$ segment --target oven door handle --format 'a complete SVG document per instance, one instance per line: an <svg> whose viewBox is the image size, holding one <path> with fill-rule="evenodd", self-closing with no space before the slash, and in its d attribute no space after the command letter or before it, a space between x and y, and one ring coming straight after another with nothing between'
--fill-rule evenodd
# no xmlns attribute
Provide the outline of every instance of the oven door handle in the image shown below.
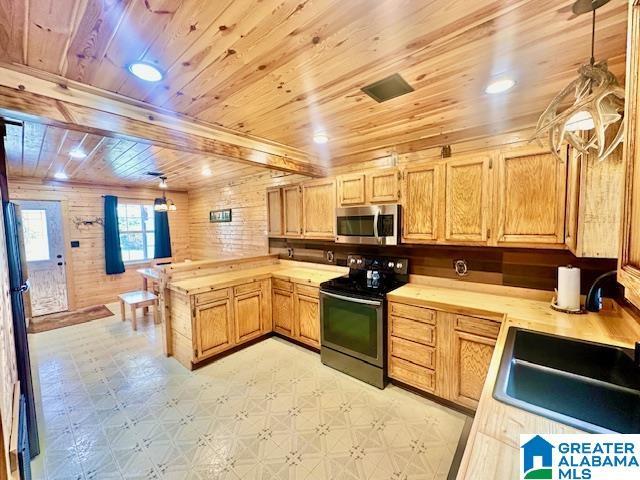
<svg viewBox="0 0 640 480"><path fill-rule="evenodd" d="M321 291L322 294L330 297L346 301L363 304L375 306L381 306L382 302L378 301L362 299L351 297L339 295L331 293L325 291Z"/></svg>

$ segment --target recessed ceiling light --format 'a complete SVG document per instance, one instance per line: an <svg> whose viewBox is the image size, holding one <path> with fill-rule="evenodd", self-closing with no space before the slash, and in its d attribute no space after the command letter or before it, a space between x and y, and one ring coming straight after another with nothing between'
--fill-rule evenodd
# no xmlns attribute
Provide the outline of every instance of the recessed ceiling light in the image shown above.
<svg viewBox="0 0 640 480"><path fill-rule="evenodd" d="M68 178L67 174L63 172L58 172L54 174L54 178L60 180L67 180Z"/></svg>
<svg viewBox="0 0 640 480"><path fill-rule="evenodd" d="M142 62L136 62L129 65L128 69L132 74L141 79L145 81L152 82L157 82L163 79L163 73L156 67L148 63Z"/></svg>
<svg viewBox="0 0 640 480"><path fill-rule="evenodd" d="M329 140L329 139L328 135L324 132L316 132L313 137L313 141L317 144L326 144Z"/></svg>
<svg viewBox="0 0 640 480"><path fill-rule="evenodd" d="M210 168L208 167L203 167L202 171L202 175L208 177L212 175L212 172Z"/></svg>
<svg viewBox="0 0 640 480"><path fill-rule="evenodd" d="M503 77L493 81L486 87L485 92L488 94L497 94L505 92L509 90L514 87L516 82L510 78Z"/></svg>
<svg viewBox="0 0 640 480"><path fill-rule="evenodd" d="M79 148L74 148L69 152L69 156L73 158L80 159L84 158L87 156L85 152L84 152Z"/></svg>

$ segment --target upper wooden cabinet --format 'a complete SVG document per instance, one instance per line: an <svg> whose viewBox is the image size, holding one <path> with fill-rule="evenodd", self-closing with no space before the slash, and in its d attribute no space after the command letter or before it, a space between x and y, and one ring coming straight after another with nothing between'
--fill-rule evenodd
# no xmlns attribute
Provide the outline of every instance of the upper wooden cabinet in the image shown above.
<svg viewBox="0 0 640 480"><path fill-rule="evenodd" d="M417 242L433 241L438 238L439 214L439 202L441 186L441 164L431 164L423 166L406 168L403 173L402 191L403 207L403 217L402 240L408 243Z"/></svg>
<svg viewBox="0 0 640 480"><path fill-rule="evenodd" d="M283 235L289 237L300 237L302 234L302 192L300 185L293 185L282 188L283 209Z"/></svg>
<svg viewBox="0 0 640 480"><path fill-rule="evenodd" d="M398 171L394 168L389 168L370 172L353 174L342 175L337 177L337 183L338 205L345 206L398 202L399 198Z"/></svg>
<svg viewBox="0 0 640 480"><path fill-rule="evenodd" d="M336 200L336 184L334 179L321 179L302 184L303 226L303 236L306 238L333 239L335 235L334 232Z"/></svg>
<svg viewBox="0 0 640 480"><path fill-rule="evenodd" d="M618 271L618 280L625 288L625 297L640 309L640 0L634 0L629 5L628 46L627 59L625 118L627 126L624 150L624 154L626 165L624 205L623 209L621 247Z"/></svg>
<svg viewBox="0 0 640 480"><path fill-rule="evenodd" d="M366 173L366 188L365 190L367 203L373 204L380 203L393 203L399 201L399 172L395 169L386 169Z"/></svg>
<svg viewBox="0 0 640 480"><path fill-rule="evenodd" d="M282 188L272 188L267 190L266 196L267 206L268 232L268 236L279 236L283 235L283 213Z"/></svg>
<svg viewBox="0 0 640 480"><path fill-rule="evenodd" d="M540 244L564 244L567 161L559 161L552 153L537 152L504 152L499 156L496 184L497 210L497 243Z"/></svg>
<svg viewBox="0 0 640 480"><path fill-rule="evenodd" d="M445 176L445 240L450 241L473 242L486 242L488 237L490 196L490 178L489 173L491 158L486 156L455 160L448 160L445 164L446 171Z"/></svg>
<svg viewBox="0 0 640 480"><path fill-rule="evenodd" d="M338 201L341 206L360 205L365 203L365 174L351 174L349 175L344 175L337 177Z"/></svg>

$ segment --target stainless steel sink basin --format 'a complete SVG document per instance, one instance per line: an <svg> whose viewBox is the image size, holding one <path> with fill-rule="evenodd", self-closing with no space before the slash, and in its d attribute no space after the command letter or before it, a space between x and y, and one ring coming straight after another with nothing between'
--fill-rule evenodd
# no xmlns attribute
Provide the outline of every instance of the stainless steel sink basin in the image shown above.
<svg viewBox="0 0 640 480"><path fill-rule="evenodd" d="M493 395L497 400L585 431L596 433L640 433L640 369L634 365L632 350L534 332L511 327L508 332L499 372Z"/></svg>

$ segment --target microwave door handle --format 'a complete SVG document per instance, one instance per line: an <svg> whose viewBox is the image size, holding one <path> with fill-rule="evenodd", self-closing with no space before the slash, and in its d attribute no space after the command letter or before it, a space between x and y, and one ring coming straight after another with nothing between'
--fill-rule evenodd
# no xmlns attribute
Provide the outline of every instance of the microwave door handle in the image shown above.
<svg viewBox="0 0 640 480"><path fill-rule="evenodd" d="M346 301L363 304L375 306L380 306L382 302L378 301L374 301L351 297L339 295L323 291L321 291L322 294L329 297Z"/></svg>
<svg viewBox="0 0 640 480"><path fill-rule="evenodd" d="M378 229L378 225L379 217L381 212L380 208L377 208L377 209L374 216L374 235L376 239L378 242L380 241Z"/></svg>

